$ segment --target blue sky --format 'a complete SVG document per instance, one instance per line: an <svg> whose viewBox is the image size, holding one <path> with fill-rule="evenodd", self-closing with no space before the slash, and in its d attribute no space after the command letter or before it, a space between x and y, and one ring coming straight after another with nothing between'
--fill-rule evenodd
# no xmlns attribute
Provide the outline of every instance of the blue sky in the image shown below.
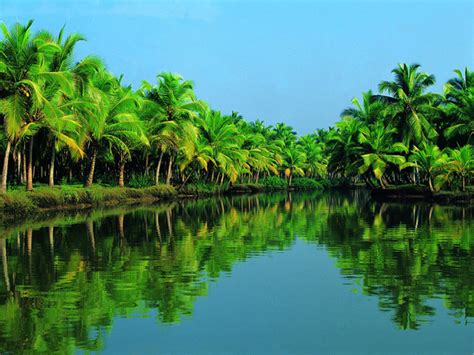
<svg viewBox="0 0 474 355"><path fill-rule="evenodd" d="M68 31L77 31L86 36L89 41L79 44L76 56L80 58L88 54L96 54L103 58L113 73L124 74L124 80L137 88L143 79L153 82L159 71L173 71L195 81L197 96L209 102L212 107L227 113L237 111L249 120L262 119L269 124L283 121L292 126L300 133L305 133L334 124L343 108L349 105L352 98L369 89L376 90L378 82L391 78L391 71L399 62L420 63L425 71L436 75L437 83L433 90L441 91L444 82L453 76L452 69L474 65L474 1L407 1L297 1L293 0L225 1L192 0L170 1L135 0L131 1L95 0L61 1L0 0L0 19L9 25L16 21L35 20L34 29L46 28L55 34L64 23Z"/></svg>

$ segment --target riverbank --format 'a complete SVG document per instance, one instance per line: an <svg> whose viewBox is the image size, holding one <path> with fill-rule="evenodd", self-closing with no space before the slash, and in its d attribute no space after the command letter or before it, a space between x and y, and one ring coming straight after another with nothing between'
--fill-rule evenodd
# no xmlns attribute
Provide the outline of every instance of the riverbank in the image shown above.
<svg viewBox="0 0 474 355"><path fill-rule="evenodd" d="M19 188L0 195L0 211L13 217L22 216L49 211L68 209L79 209L157 201L162 200L171 200L181 198L191 198L229 194L255 193L264 192L294 190L322 190L323 186L315 181L311 183L303 179L289 189L286 185L271 185L254 183L244 184L236 184L232 186L213 184L190 184L182 188L178 189L170 185L162 185L138 188L95 185L89 188L85 188L80 185L60 185L52 188L48 186L36 186L34 190L29 192Z"/></svg>
<svg viewBox="0 0 474 355"><path fill-rule="evenodd" d="M421 201L442 204L467 204L474 203L474 187L470 186L465 192L461 191L442 191L434 193L430 191L427 187L412 185L405 185L403 186L391 186L385 189L375 189L371 190L371 195L374 200L383 201L412 202L417 202Z"/></svg>

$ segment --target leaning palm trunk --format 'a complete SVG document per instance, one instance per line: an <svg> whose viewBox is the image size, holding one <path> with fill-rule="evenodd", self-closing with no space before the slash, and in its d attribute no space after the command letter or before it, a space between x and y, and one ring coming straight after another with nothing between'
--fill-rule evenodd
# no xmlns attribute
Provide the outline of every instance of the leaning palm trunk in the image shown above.
<svg viewBox="0 0 474 355"><path fill-rule="evenodd" d="M163 152L161 152L160 155L157 165L155 179L155 184L158 185L159 185L159 181L161 165L162 164Z"/></svg>
<svg viewBox="0 0 474 355"><path fill-rule="evenodd" d="M92 186L94 175L96 161L97 155L97 151L95 148L92 153L90 170L88 175L87 179L84 184L84 187L88 187Z"/></svg>
<svg viewBox="0 0 474 355"><path fill-rule="evenodd" d="M431 175L429 175L428 178L428 182L429 188L431 192L435 192L432 181Z"/></svg>
<svg viewBox="0 0 474 355"><path fill-rule="evenodd" d="M167 176L166 180L166 184L168 184L169 185L171 181L172 175L172 170L173 158L174 157L170 156L170 160L169 162Z"/></svg>
<svg viewBox="0 0 474 355"><path fill-rule="evenodd" d="M51 157L49 173L49 185L50 187L54 187L54 181L55 163L55 149L54 144L53 144L51 152Z"/></svg>
<svg viewBox="0 0 474 355"><path fill-rule="evenodd" d="M1 183L0 192L5 193L7 190L7 183L8 167L11 144L10 140L9 139L5 150L5 155L3 164L2 175L2 179Z"/></svg>
<svg viewBox="0 0 474 355"><path fill-rule="evenodd" d="M34 140L34 136L32 136L29 143L28 163L27 164L27 179L26 190L28 191L32 191L33 189L33 154Z"/></svg>
<svg viewBox="0 0 474 355"><path fill-rule="evenodd" d="M122 160L119 164L119 176L118 183L119 187L124 187L124 180L125 162L123 161Z"/></svg>

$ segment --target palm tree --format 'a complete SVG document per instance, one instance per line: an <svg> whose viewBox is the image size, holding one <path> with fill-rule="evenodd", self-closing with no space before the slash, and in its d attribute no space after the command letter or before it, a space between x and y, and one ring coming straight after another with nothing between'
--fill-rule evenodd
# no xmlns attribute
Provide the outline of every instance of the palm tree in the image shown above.
<svg viewBox="0 0 474 355"><path fill-rule="evenodd" d="M40 52L40 48L31 33L32 19L25 26L16 23L9 30L3 22L0 26L3 33L3 40L0 44L0 112L4 117L4 129L6 133L7 142L5 152L2 173L1 192L6 192L7 185L8 165L10 152L12 144L18 139L21 132L29 123L28 120L30 113L31 106L41 99L41 93L34 93L36 86L33 81L37 76Z"/></svg>
<svg viewBox="0 0 474 355"><path fill-rule="evenodd" d="M448 150L451 165L450 167L454 173L458 174L461 178L462 186L462 191L466 191L466 179L473 174L474 170L474 153L472 145L466 145L457 149L452 149Z"/></svg>
<svg viewBox="0 0 474 355"><path fill-rule="evenodd" d="M383 190L387 185L384 179L384 174L387 166L391 164L400 167L406 160L404 156L396 153L407 153L408 149L404 144L397 142L394 143L392 137L396 133L396 129L391 127L385 127L383 121L379 120L374 125L366 126L360 128L359 141L361 145L360 153L362 160L361 166L359 168L359 174L364 174L369 168L379 183Z"/></svg>
<svg viewBox="0 0 474 355"><path fill-rule="evenodd" d="M324 155L325 145L321 142L317 142L316 136L313 134L309 134L299 138L298 143L302 148L307 158L306 167L305 171L310 177L314 177L319 176L321 177L325 175L327 171L327 162Z"/></svg>
<svg viewBox="0 0 474 355"><path fill-rule="evenodd" d="M48 59L49 65L49 69L51 73L70 73L70 79L74 87L74 91L69 97L64 94L57 83L53 82L48 83L46 90L48 96L53 105L59 109L59 115L52 117L46 116L42 126L46 129L49 143L51 144L51 154L49 174L49 186L54 186L54 171L56 151L66 147L71 153L73 157L82 157L84 153L78 143L78 132L80 125L78 114L86 103L80 99L86 94L87 89L91 79L94 75L103 65L102 61L96 57L90 56L73 65L73 55L76 44L86 39L78 33L73 33L65 37L63 27L56 38L50 38L49 41L55 43L59 49L51 53Z"/></svg>
<svg viewBox="0 0 474 355"><path fill-rule="evenodd" d="M356 98L353 99L352 102L355 107L348 108L344 110L341 114L341 118L348 116L352 117L366 124L371 124L375 123L378 119L382 118L384 109L386 108L384 102L378 99L378 97L373 95L372 91L371 90L362 93L362 103Z"/></svg>
<svg viewBox="0 0 474 355"><path fill-rule="evenodd" d="M391 119L393 126L396 127L403 140L406 145L422 143L437 136L437 133L431 124L431 119L439 113L434 104L438 96L424 93L427 88L435 83L435 77L426 73L422 73L418 72L419 64L399 64L398 68L391 70L395 77L394 81L382 81L379 85L379 90L390 94L391 96L377 95L378 100L382 101L387 103L386 113Z"/></svg>
<svg viewBox="0 0 474 355"><path fill-rule="evenodd" d="M340 174L345 177L347 176L351 176L356 172L358 163L358 152L360 148L358 141L358 136L362 123L353 117L347 116L336 124L336 130L331 130L328 135L327 140L327 150L329 154L328 165L328 170L333 173Z"/></svg>
<svg viewBox="0 0 474 355"><path fill-rule="evenodd" d="M231 182L235 182L242 167L247 168L246 160L248 155L247 151L240 149L243 141L242 138L233 122L232 116L222 116L219 111L207 110L201 115L199 128L201 137L212 150L211 156L216 169L218 169L218 175L216 181L220 179L221 185L224 180L224 176L227 176Z"/></svg>
<svg viewBox="0 0 474 355"><path fill-rule="evenodd" d="M277 123L273 129L275 138L280 140L284 142L285 145L289 145L296 142L296 133L291 126L289 126L284 123Z"/></svg>
<svg viewBox="0 0 474 355"><path fill-rule="evenodd" d="M90 114L83 117L83 137L90 151L90 163L89 172L84 183L84 187L91 187L93 180L98 152L102 149L106 149L111 154L116 153L119 157L119 179L123 186L123 172L125 161L129 156L132 142L144 140L144 136L142 124L137 115L138 105L137 96L128 88L123 88L119 80L114 77L103 69L100 69L93 81L93 86L90 90L90 97L94 104L94 107Z"/></svg>
<svg viewBox="0 0 474 355"><path fill-rule="evenodd" d="M416 166L426 175L428 186L431 192L436 192L448 178L449 168L449 164L450 164L448 155L440 149L437 145L430 143L425 143L421 149L415 146L412 151L412 153L409 158L409 162L402 164L401 169L410 166Z"/></svg>
<svg viewBox="0 0 474 355"><path fill-rule="evenodd" d="M153 112L152 116L147 118L150 120L150 134L154 136L151 141L155 144L160 152L160 157L157 165L156 182L158 182L163 154L168 154L169 158L167 178L165 183L170 184L172 176L172 166L178 152L180 150L186 154L188 158L192 156L197 132L193 121L197 118L197 113L205 108L205 104L201 101L196 100L194 93L194 84L188 80L183 81L183 78L179 75L166 72L157 76L158 84L154 86L147 82L143 82L142 90L146 99L149 101L149 112Z"/></svg>
<svg viewBox="0 0 474 355"><path fill-rule="evenodd" d="M287 180L288 186L291 187L293 175L296 174L304 176L304 166L306 162L306 156L305 154L299 145L294 144L287 147L284 151L284 157L283 166L285 169L284 173Z"/></svg>
<svg viewBox="0 0 474 355"><path fill-rule="evenodd" d="M454 122L445 131L446 136L449 138L456 136L467 137L466 143L469 143L474 133L474 73L465 68L464 74L459 70L454 71L457 75L457 77L449 80L445 87L445 94L447 102L445 111Z"/></svg>

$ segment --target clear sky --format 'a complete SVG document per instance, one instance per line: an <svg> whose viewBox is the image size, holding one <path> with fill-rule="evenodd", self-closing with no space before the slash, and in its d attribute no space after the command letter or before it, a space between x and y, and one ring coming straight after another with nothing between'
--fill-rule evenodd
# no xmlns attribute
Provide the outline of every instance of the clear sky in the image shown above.
<svg viewBox="0 0 474 355"><path fill-rule="evenodd" d="M134 0L90 0L64 1L0 0L0 19L8 25L16 21L35 20L34 29L46 28L56 34L64 23L68 31L77 31L86 36L88 41L79 45L75 56L79 58L91 53L101 56L114 74L124 74L124 81L138 88L143 79L153 82L157 73L164 71L179 73L195 82L198 97L209 102L212 107L227 113L237 111L249 120L262 119L269 124L283 121L292 126L300 133L305 133L334 124L343 108L349 105L352 98L369 89L376 90L378 82L391 78L391 70L400 62L419 62L424 70L437 77L436 91L441 91L443 83L453 75L452 69L474 66L474 0L390 1L297 1L293 0L225 1L192 0L170 1Z"/></svg>

